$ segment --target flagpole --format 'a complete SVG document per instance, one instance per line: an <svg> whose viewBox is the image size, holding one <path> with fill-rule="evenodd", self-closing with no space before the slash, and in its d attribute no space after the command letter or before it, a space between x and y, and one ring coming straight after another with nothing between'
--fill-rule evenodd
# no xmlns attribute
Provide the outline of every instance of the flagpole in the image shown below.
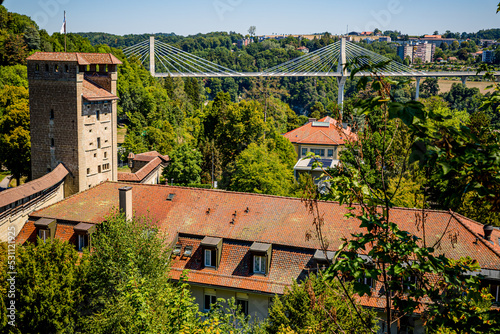
<svg viewBox="0 0 500 334"><path fill-rule="evenodd" d="M65 36L64 40L65 44L64 43L65 47L65 52L67 52L66 49L66 44L67 46L66 39L66 15L64 10L64 38Z"/></svg>

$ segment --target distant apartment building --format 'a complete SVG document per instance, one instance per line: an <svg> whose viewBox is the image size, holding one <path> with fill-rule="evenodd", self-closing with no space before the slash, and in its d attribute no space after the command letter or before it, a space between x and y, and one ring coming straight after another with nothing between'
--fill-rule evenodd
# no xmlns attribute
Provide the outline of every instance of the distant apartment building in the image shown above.
<svg viewBox="0 0 500 334"><path fill-rule="evenodd" d="M407 58L407 56L410 60L410 62L413 62L413 46L409 44L404 44L400 46L398 46L397 51L398 56L403 60Z"/></svg>
<svg viewBox="0 0 500 334"><path fill-rule="evenodd" d="M495 59L494 55L494 51L492 50L484 50L482 54L482 61L486 63L493 63Z"/></svg>
<svg viewBox="0 0 500 334"><path fill-rule="evenodd" d="M432 62L435 50L435 45L431 43L419 43L415 44L404 44L398 47L397 53L399 57L403 60L408 57L412 63L417 62L417 59L420 59L422 63Z"/></svg>
<svg viewBox="0 0 500 334"><path fill-rule="evenodd" d="M422 63L432 62L435 50L435 44L427 43L422 43L415 45L413 48L413 62L416 62L418 58L419 59L420 59Z"/></svg>

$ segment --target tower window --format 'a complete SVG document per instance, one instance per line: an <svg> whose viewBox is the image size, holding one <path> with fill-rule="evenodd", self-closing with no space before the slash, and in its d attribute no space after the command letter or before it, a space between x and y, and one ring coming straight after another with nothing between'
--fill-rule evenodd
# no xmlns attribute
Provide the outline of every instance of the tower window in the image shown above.
<svg viewBox="0 0 500 334"><path fill-rule="evenodd" d="M48 72L49 70L49 65L47 64L45 64L45 71Z"/></svg>
<svg viewBox="0 0 500 334"><path fill-rule="evenodd" d="M104 158L107 158L107 152L104 152Z"/></svg>
<svg viewBox="0 0 500 334"><path fill-rule="evenodd" d="M54 118L54 111L52 108L50 111L50 119L53 120Z"/></svg>
<svg viewBox="0 0 500 334"><path fill-rule="evenodd" d="M97 148L101 148L101 140L99 136L97 139Z"/></svg>
<svg viewBox="0 0 500 334"><path fill-rule="evenodd" d="M100 111L98 110L96 110L96 120L99 121L100 119Z"/></svg>
<svg viewBox="0 0 500 334"><path fill-rule="evenodd" d="M87 175L91 174L90 173L90 168L87 168Z"/></svg>
<svg viewBox="0 0 500 334"><path fill-rule="evenodd" d="M55 146L55 142L53 137L52 139L51 137L50 142L51 147L54 147Z"/></svg>

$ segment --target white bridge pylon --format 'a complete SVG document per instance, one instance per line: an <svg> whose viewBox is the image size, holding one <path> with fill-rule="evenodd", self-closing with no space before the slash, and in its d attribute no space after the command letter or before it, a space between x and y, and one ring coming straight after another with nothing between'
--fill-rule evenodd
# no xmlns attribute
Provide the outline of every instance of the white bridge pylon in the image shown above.
<svg viewBox="0 0 500 334"><path fill-rule="evenodd" d="M417 71L409 67L350 42L343 38L334 43L261 72L238 72L199 57L160 41L155 41L154 36L151 36L149 42L147 40L133 46L128 47L123 50L127 57L136 56L144 66L148 62L151 75L155 77L285 77L337 77L339 85L338 102L341 106L343 102L344 86L346 81L354 69L359 69L364 65L380 65L376 72L382 76L405 77L414 77L416 81L416 95L414 99L418 100L419 95L420 77L461 77L464 84L467 77L472 76L479 76L483 74L472 71L462 72L425 72ZM372 76L373 73L366 71L358 71L354 76Z"/></svg>

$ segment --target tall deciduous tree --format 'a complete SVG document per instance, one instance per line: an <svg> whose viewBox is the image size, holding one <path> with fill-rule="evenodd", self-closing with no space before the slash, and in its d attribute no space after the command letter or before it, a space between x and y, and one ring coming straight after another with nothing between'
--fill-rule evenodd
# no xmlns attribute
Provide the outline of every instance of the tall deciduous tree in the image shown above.
<svg viewBox="0 0 500 334"><path fill-rule="evenodd" d="M202 154L196 149L187 144L180 144L170 155L170 162L163 175L169 181L173 180L174 183L185 185L192 183L200 183L201 177L201 168Z"/></svg>
<svg viewBox="0 0 500 334"><path fill-rule="evenodd" d="M29 123L28 90L23 87L4 86L0 91L0 163L7 167L17 180L19 185L21 176L30 176L31 167L30 164L30 152L31 144L30 140Z"/></svg>
<svg viewBox="0 0 500 334"><path fill-rule="evenodd" d="M265 144L252 143L237 157L234 165L234 169L231 180L230 189L236 191L251 192L287 196L293 182L293 177L292 170L282 163L278 154L273 152L270 152Z"/></svg>

